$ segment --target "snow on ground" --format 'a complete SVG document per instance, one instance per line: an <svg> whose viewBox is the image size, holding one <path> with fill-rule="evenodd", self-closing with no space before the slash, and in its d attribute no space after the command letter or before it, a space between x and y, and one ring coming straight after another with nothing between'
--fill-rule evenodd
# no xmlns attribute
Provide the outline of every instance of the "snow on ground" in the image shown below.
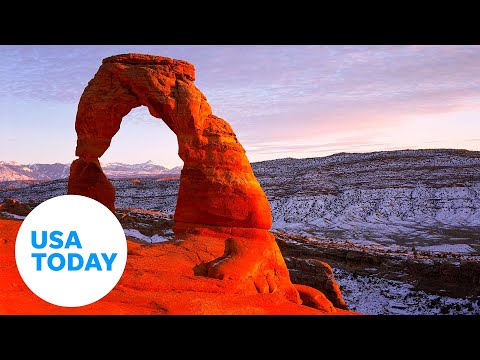
<svg viewBox="0 0 480 360"><path fill-rule="evenodd" d="M417 247L417 250L422 250L436 252L442 252L463 253L473 253L477 251L470 246L466 244L443 244L443 245L421 246Z"/></svg>
<svg viewBox="0 0 480 360"><path fill-rule="evenodd" d="M410 246L424 246L462 243L480 251L480 160L480 153L457 150L436 149L428 150L380 152L365 154L339 154L320 158L298 159L283 159L253 163L252 167L270 202L275 229L300 235L307 233L314 236L356 240L368 240L386 244L394 244Z"/></svg>
<svg viewBox="0 0 480 360"><path fill-rule="evenodd" d="M375 242L387 245L394 244L410 247L419 247L448 244L452 245L465 244L480 252L480 152L468 152L459 150L438 149L434 150L397 151L362 154L339 154L321 158L299 159L283 159L252 163L252 168L270 202L275 229L298 235ZM116 190L116 207L138 208L160 212L171 213L175 211L179 179L137 179L136 181L126 180L111 180ZM56 180L19 189L0 190L0 198L11 197L23 202L31 200L40 202L67 192L67 180Z"/></svg>
<svg viewBox="0 0 480 360"><path fill-rule="evenodd" d="M14 214L13 214L6 212L2 212L2 215L6 217L16 219L20 219L22 220L26 218L26 216L22 216Z"/></svg>
<svg viewBox="0 0 480 360"><path fill-rule="evenodd" d="M171 239L155 234L151 237L144 235L137 230L135 229L124 229L124 232L126 236L134 237L134 238L150 243L156 243L168 241Z"/></svg>
<svg viewBox="0 0 480 360"><path fill-rule="evenodd" d="M441 315L445 314L456 315L480 315L480 299L466 298L455 298L430 294L423 291L414 291L412 285L397 281L389 280L371 276L363 276L350 273L340 269L334 268L334 277L338 283L343 297L350 309L364 314L379 315Z"/></svg>
<svg viewBox="0 0 480 360"><path fill-rule="evenodd" d="M471 188L474 195L469 198L457 199L462 195L462 191L450 188L441 193L432 189L423 189L422 198L412 197L413 189L357 189L344 191L335 196L329 195L315 195L303 196L295 194L274 198L270 194L267 187L266 192L269 197L275 229L301 235L298 230L320 237L334 237L352 240L370 240L382 243L391 243L426 246L458 241L472 245L478 244L477 240L480 236L480 185Z"/></svg>

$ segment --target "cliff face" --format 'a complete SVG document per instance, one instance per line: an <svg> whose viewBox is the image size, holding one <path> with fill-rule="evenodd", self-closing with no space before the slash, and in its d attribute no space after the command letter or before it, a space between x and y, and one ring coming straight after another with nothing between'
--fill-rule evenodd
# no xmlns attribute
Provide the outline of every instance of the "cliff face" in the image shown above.
<svg viewBox="0 0 480 360"><path fill-rule="evenodd" d="M476 297L480 296L480 263L477 256L439 253L416 251L395 250L380 246L373 246L367 247L346 242L316 239L316 242L305 238L275 231L275 237L284 256L291 275L292 281L308 285L320 289L324 289L318 274L324 272L325 266L320 260L326 261L330 266L355 274L383 278L413 284L415 289L460 298L471 296Z"/></svg>
<svg viewBox="0 0 480 360"><path fill-rule="evenodd" d="M321 158L299 159L283 159L260 162L252 164L254 172L267 195L272 209L273 229L299 235L310 235L358 241L373 241L387 245L393 244L416 248L444 244L466 244L475 248L480 231L480 152L448 149L409 150L356 154L338 154Z"/></svg>

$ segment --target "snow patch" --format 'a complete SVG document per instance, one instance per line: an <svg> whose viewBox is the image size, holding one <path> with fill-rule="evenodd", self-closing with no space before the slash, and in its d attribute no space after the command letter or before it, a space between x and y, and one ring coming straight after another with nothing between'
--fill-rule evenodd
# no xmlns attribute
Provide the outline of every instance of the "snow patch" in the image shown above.
<svg viewBox="0 0 480 360"><path fill-rule="evenodd" d="M466 244L441 244L443 245L421 246L417 247L417 250L431 251L436 252L442 252L463 253L473 253L477 251L470 246Z"/></svg>
<svg viewBox="0 0 480 360"><path fill-rule="evenodd" d="M124 232L126 236L134 237L134 238L147 242L152 243L156 243L163 242L171 240L167 238L157 234L155 234L151 237L144 235L137 230L135 229L124 229Z"/></svg>
<svg viewBox="0 0 480 360"><path fill-rule="evenodd" d="M22 220L26 218L26 216L22 216L14 214L13 214L6 212L2 212L3 215L10 218L18 219Z"/></svg>
<svg viewBox="0 0 480 360"><path fill-rule="evenodd" d="M365 276L354 274L348 272L337 268L333 268L334 276L339 285L343 297L350 309L364 314L379 315L480 315L480 300L472 297L462 298L456 298L431 294L421 291L415 291L412 285L398 281L391 280L370 276Z"/></svg>

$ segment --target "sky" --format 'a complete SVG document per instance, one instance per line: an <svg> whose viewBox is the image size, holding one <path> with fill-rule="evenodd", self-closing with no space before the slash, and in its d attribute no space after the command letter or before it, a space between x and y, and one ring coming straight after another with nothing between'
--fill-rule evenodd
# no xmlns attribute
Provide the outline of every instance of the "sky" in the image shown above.
<svg viewBox="0 0 480 360"><path fill-rule="evenodd" d="M185 60L194 64L196 71L195 84L207 98L214 114L230 122L250 162L289 157L299 158L325 156L341 152L366 152L387 150L433 148L456 148L480 151L480 46L332 46L284 46L274 45L234 46L88 45L67 45L0 46L0 160L24 163L71 163L75 158L76 136L74 126L78 102L84 89L99 67L103 58L122 53L143 53ZM161 120L151 116L145 107L134 108L123 120L120 131L114 136L111 146L101 158L101 162L141 163L150 160L168 167L181 165L176 137Z"/></svg>

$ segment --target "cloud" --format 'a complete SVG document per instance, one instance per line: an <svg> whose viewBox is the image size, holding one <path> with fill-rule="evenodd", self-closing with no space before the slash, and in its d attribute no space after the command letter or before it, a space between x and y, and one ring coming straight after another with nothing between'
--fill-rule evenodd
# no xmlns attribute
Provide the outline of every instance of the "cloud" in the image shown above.
<svg viewBox="0 0 480 360"><path fill-rule="evenodd" d="M221 111L241 111L246 114L257 116L269 111L276 111L277 106L286 107L315 102L324 106L335 104L370 103L424 101L430 105L444 106L445 100L455 103L466 97L478 96L480 89L480 46L249 46L123 46L4 46L0 48L1 57L0 70L3 81L1 95L22 96L70 102L77 102L81 93L100 65L102 58L124 52L143 52L182 58L195 63L197 74L197 85Z"/></svg>
<svg viewBox="0 0 480 360"><path fill-rule="evenodd" d="M428 114L442 114L480 108L480 46L354 46L264 47L258 46L239 49L236 53L231 49L218 55L216 70L200 88L206 93L215 113L229 121L243 138L260 141L264 136L275 140L368 128L390 127L402 122L405 116Z"/></svg>
<svg viewBox="0 0 480 360"><path fill-rule="evenodd" d="M283 141L273 142L261 142L253 143L247 142L244 146L248 154L251 161L255 161L259 159L286 157L294 155L294 157L317 156L348 151L364 151L375 147L380 148L390 145L383 142L379 142L375 140L376 133L374 133L357 136L345 136L337 138L327 142L318 140L303 141L296 139L296 143Z"/></svg>
<svg viewBox="0 0 480 360"><path fill-rule="evenodd" d="M195 46L156 46L117 45L109 46L0 46L0 77L2 81L0 97L28 106L36 101L52 104L67 104L75 109L87 82L94 76L103 58L116 54L129 52L148 53L186 60L194 64L197 72L196 86L206 95L214 113L231 123L241 142L254 153L282 151L282 147L293 153L366 148L371 145L388 146L370 137L348 140L348 133L387 132L409 116L433 115L480 109L480 46ZM145 124L145 132L158 123L156 119L134 109L127 119L136 125ZM40 119L45 123L57 120L59 133L71 131L71 122L57 119ZM0 108L1 120L10 118L9 107Z"/></svg>
<svg viewBox="0 0 480 360"><path fill-rule="evenodd" d="M2 86L0 90L0 96L7 97L31 98L46 101L76 104L88 82L94 75L101 64L103 58L117 54L131 52L141 52L157 54L183 53L183 47L155 46L86 46L82 45L70 46L59 45L53 46L42 45L28 46L0 46L0 75L2 79Z"/></svg>

